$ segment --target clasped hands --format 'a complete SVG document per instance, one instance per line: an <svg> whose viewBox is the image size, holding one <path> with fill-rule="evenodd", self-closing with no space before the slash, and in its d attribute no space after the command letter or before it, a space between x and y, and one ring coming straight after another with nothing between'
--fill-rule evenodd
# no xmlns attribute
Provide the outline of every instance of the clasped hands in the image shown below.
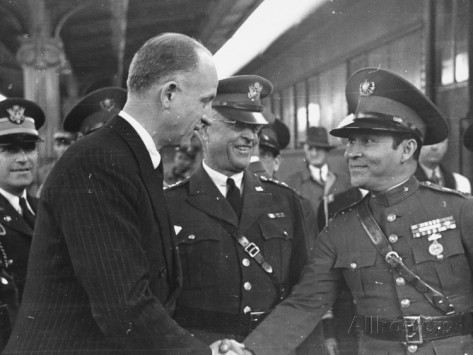
<svg viewBox="0 0 473 355"><path fill-rule="evenodd" d="M246 348L245 350L245 345L236 341L232 339L222 339L224 340L219 340L211 344L210 347L212 351L212 355L218 355L222 354L231 355L253 355L254 353Z"/></svg>

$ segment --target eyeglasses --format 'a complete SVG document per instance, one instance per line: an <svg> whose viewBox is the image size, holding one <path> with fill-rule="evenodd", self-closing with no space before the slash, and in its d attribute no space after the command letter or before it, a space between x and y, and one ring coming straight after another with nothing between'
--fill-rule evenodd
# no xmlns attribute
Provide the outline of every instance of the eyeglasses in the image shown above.
<svg viewBox="0 0 473 355"><path fill-rule="evenodd" d="M232 125L236 131L242 131L246 129L249 129L254 133L258 135L260 134L263 126L262 125L254 124L249 124L238 121L221 120L223 121L220 121L228 125Z"/></svg>

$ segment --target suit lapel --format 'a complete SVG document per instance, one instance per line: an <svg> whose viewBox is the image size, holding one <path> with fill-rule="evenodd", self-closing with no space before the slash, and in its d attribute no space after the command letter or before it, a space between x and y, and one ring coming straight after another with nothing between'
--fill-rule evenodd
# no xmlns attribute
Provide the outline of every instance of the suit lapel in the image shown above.
<svg viewBox="0 0 473 355"><path fill-rule="evenodd" d="M117 116L106 126L116 130L122 137L131 149L139 165L141 176L151 200L155 217L158 223L161 234L161 240L163 247L167 265L169 271L174 271L168 273L169 279L168 281L172 284L180 282L180 264L178 260L177 253L176 239L170 225L169 217L165 202L162 183L163 179L162 174L154 169L148 152L141 138L130 124L121 117Z"/></svg>
<svg viewBox="0 0 473 355"><path fill-rule="evenodd" d="M270 192L266 192L263 186L255 176L247 171L245 171L243 182L243 207L240 222L240 231L244 233L262 214L268 211L274 203L272 195Z"/></svg>
<svg viewBox="0 0 473 355"><path fill-rule="evenodd" d="M4 196L0 194L0 223L8 228L19 232L32 238L33 233L33 229L29 226L20 214L18 213Z"/></svg>
<svg viewBox="0 0 473 355"><path fill-rule="evenodd" d="M238 217L228 201L222 195L209 176L205 171L202 166L191 176L190 181L188 202L197 209L212 217L226 222L236 227L238 224Z"/></svg>

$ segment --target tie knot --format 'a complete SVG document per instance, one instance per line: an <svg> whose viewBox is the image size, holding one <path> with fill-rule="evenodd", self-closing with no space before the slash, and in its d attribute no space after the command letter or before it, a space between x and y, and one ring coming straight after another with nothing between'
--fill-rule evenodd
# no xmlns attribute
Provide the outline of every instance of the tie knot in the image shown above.
<svg viewBox="0 0 473 355"><path fill-rule="evenodd" d="M236 186L235 182L233 178L228 178L227 181L227 185L230 187L236 187Z"/></svg>

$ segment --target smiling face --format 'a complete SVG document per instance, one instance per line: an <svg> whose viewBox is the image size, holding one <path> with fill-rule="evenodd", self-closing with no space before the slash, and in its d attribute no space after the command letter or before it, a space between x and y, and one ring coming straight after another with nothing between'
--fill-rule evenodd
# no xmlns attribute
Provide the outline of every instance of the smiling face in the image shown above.
<svg viewBox="0 0 473 355"><path fill-rule="evenodd" d="M417 145L414 139L404 140L395 148L393 136L374 132L368 132L366 133L354 133L348 139L345 154L345 158L348 164L351 180L353 186L362 188L377 192L385 190L402 182L412 175L415 170L416 163L412 157Z"/></svg>
<svg viewBox="0 0 473 355"><path fill-rule="evenodd" d="M33 182L34 174L36 170L38 155L35 142L30 143L22 143L0 146L0 187L8 192L16 195L20 195L26 187L30 185Z"/></svg>
<svg viewBox="0 0 473 355"><path fill-rule="evenodd" d="M206 126L201 129L198 134L203 144L204 158L207 165L213 169L227 176L233 175L242 171L249 165L252 154L258 142L258 134L261 128L261 125L250 125L232 121L218 113L214 109L214 118L211 122L211 126Z"/></svg>

